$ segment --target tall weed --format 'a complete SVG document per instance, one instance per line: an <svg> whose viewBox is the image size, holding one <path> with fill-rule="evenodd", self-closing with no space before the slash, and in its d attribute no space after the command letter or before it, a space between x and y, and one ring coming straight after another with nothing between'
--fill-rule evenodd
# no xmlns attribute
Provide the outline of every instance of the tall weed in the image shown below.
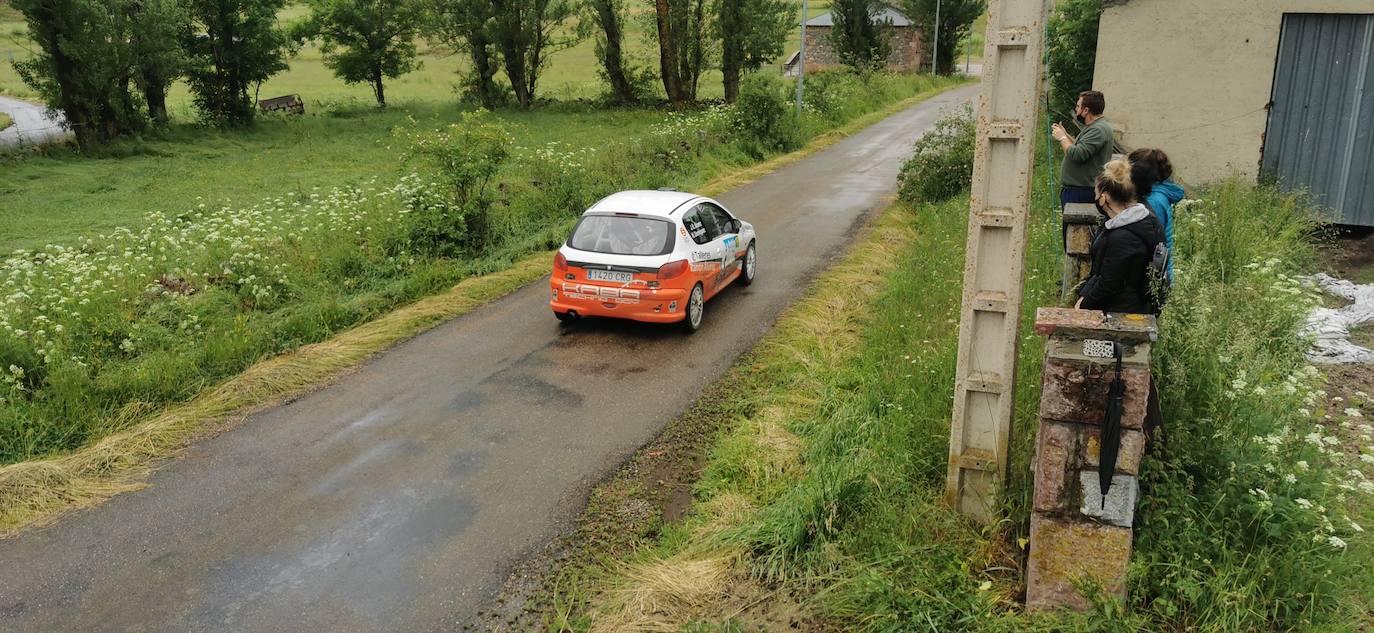
<svg viewBox="0 0 1374 633"><path fill-rule="evenodd" d="M1178 207L1178 275L1170 302L1161 319L1157 372L1166 419L1164 443L1142 466L1143 493L1132 572L1132 606L1171 627L1237 631L1340 626L1343 600L1356 578L1371 578L1371 543L1359 522L1374 502L1374 489L1357 455L1344 448L1342 425L1353 426L1374 409L1366 402L1344 410L1328 410L1318 370L1303 359L1307 343L1299 334L1318 297L1301 275L1313 267L1317 219L1301 198L1231 180Z"/></svg>

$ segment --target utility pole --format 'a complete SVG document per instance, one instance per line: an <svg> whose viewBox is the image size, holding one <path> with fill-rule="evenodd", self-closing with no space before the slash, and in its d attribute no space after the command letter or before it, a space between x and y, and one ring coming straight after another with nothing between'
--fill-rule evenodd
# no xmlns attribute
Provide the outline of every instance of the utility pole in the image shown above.
<svg viewBox="0 0 1374 633"><path fill-rule="evenodd" d="M938 75L938 53L941 0L937 0L937 10L935 16L935 20L932 51L932 76Z"/></svg>
<svg viewBox="0 0 1374 633"><path fill-rule="evenodd" d="M798 79L797 77L796 100L796 109L798 117L802 115L804 84L805 68L806 36L806 23L808 19L808 5L807 0L802 0L802 4L800 24L800 44L797 65Z"/></svg>
<svg viewBox="0 0 1374 633"><path fill-rule="evenodd" d="M972 35L971 31L967 37L966 50L966 56L965 75L970 74L971 66Z"/></svg>
<svg viewBox="0 0 1374 633"><path fill-rule="evenodd" d="M1008 470L1009 440L1012 418L1031 183L1035 161L1036 118L1042 85L1044 29L1051 0L990 0L973 172L947 482L947 500L959 513L985 524L995 519L995 499Z"/></svg>

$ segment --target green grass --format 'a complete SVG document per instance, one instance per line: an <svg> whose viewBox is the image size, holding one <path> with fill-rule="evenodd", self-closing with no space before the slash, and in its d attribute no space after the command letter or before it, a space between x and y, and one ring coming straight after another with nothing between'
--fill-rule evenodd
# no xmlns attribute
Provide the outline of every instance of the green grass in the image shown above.
<svg viewBox="0 0 1374 633"><path fill-rule="evenodd" d="M138 221L144 214L180 212L199 204L247 205L269 194L297 193L402 171L391 130L414 119L422 126L438 127L456 120L460 114L455 89L465 56L422 45L422 69L388 83L389 110L375 110L368 86L343 84L323 65L316 47L306 47L292 60L290 69L266 82L259 93L264 97L298 92L306 99L307 115L299 120L264 117L253 130L223 131L197 127L185 85L177 84L169 98L174 127L104 149L93 158L61 150L5 160L6 180L0 187L0 252L67 241ZM541 107L531 112L503 111L497 115L512 127L521 147L532 148L554 141L574 147L598 147L610 139L640 135L662 115L652 109L607 111L574 102ZM540 89L543 96L563 100L592 98L601 93L592 40L554 54ZM0 6L0 58L8 52L21 59L27 54L26 28L15 10ZM642 65L651 65L652 43L646 39L649 13L642 8L630 19L626 42L628 55ZM8 64L0 64L0 93L33 99ZM719 71L710 71L701 80L702 99L721 97ZM283 22L304 16L304 7L290 6L281 15ZM828 2L810 3L813 16L825 12ZM795 50L798 34L791 31L785 51Z"/></svg>
<svg viewBox="0 0 1374 633"><path fill-rule="evenodd" d="M0 131L1 131L9 127L13 124L13 120L7 113L0 112Z"/></svg>
<svg viewBox="0 0 1374 633"><path fill-rule="evenodd" d="M64 242L136 222L144 215L182 212L199 204L239 206L252 203L268 195L307 192L316 187L328 188L377 176L390 179L412 168L401 163L402 148L392 128L410 126L412 117L419 126L435 128L457 121L460 113L455 106L423 103L404 103L380 113L367 106L312 113L300 119L269 119L246 131L224 131L186 126L145 140L122 143L93 158L62 150L18 159L5 166L7 180L0 184L0 252ZM574 147L599 147L609 139L622 139L642 134L664 115L651 109L604 111L586 105L524 112L504 110L496 115L517 135L519 147L531 149L555 141Z"/></svg>

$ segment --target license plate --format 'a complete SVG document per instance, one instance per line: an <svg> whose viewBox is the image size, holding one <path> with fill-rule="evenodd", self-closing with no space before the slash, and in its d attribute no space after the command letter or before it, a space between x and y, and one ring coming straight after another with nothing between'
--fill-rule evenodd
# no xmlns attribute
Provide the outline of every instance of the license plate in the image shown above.
<svg viewBox="0 0 1374 633"><path fill-rule="evenodd" d="M633 281L633 274L628 272L593 270L587 271L587 279L592 280L626 283Z"/></svg>

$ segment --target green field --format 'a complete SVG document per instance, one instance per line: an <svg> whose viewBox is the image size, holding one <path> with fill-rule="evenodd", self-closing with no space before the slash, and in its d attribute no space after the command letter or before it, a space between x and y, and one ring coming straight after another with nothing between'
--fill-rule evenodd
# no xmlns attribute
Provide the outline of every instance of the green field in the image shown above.
<svg viewBox="0 0 1374 633"><path fill-rule="evenodd" d="M220 131L188 126L177 128L158 139L125 143L116 148L119 154L94 159L63 151L33 156L5 166L6 177L0 188L0 252L21 248L32 248L129 224L149 213L179 212L203 202L212 206L249 204L267 196L331 187L376 176L392 179L405 167L392 128L412 125L433 128L458 120L459 110L451 104L411 103L379 113L369 106L338 109L293 120L269 119L246 131ZM504 111L496 115L510 125L520 147L532 148L556 141L572 146L598 146L608 139L639 134L664 116L653 110L598 111L584 106L564 109L547 108L532 112Z"/></svg>
<svg viewBox="0 0 1374 633"><path fill-rule="evenodd" d="M390 109L377 111L368 85L345 85L325 67L316 48L309 45L290 61L290 69L263 84L260 97L294 93L303 95L308 115L298 119L264 117L254 129L238 131L210 130L197 125L186 85L175 85L168 101L174 123L171 129L119 144L92 158L58 150L7 161L5 182L0 183L0 252L62 242L134 222L147 213L177 212L199 204L248 204L266 196L331 187L379 175L390 176L404 169L392 130L400 126L437 127L455 121L461 112L455 89L466 58L447 50L421 45L422 68L387 84ZM601 146L608 140L641 134L664 115L653 109L603 110L575 100L596 98L602 92L592 40L553 54L540 86L540 97L559 101L524 112L504 109L497 117L510 124L521 148L530 149L555 141L574 147ZM12 8L0 7L0 59L23 59L31 48L22 19ZM626 42L630 59L642 66L653 64L647 5L630 18ZM0 65L0 94L32 99L36 96L22 83L8 62ZM700 98L711 99L722 96L719 70L710 70L701 79ZM291 5L280 16L284 23L304 17L305 8ZM812 16L825 12L828 2L810 2ZM785 50L795 50L798 33L792 32Z"/></svg>

